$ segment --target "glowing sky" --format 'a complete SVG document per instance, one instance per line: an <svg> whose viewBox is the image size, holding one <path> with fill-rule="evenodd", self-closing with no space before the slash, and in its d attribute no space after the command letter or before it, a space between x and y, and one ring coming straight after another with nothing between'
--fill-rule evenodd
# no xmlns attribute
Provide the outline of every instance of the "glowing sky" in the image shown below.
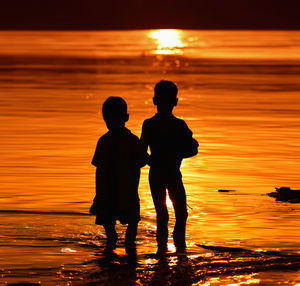
<svg viewBox="0 0 300 286"><path fill-rule="evenodd" d="M271 0L190 0L181 1L177 0L151 0L104 1L92 0L55 0L49 1L31 0L15 1L2 1L0 12L0 29L162 29L173 28L196 29L300 29L300 24L298 12L300 7L300 1L294 0L277 1Z"/></svg>

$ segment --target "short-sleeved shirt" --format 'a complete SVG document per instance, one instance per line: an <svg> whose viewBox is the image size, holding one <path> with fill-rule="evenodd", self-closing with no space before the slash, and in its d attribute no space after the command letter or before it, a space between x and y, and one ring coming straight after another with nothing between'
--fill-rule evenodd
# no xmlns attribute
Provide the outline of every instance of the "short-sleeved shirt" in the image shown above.
<svg viewBox="0 0 300 286"><path fill-rule="evenodd" d="M139 138L131 133L128 129L124 127L120 130L116 131L109 131L99 139L92 162L93 165L97 167L96 174L96 193L95 202L97 207L96 214L96 224L102 224L106 221L111 221L120 220L121 223L127 223L133 220L140 221L139 210L139 205L138 188L140 173L140 168L145 165L146 157L143 152Z"/></svg>
<svg viewBox="0 0 300 286"><path fill-rule="evenodd" d="M192 132L188 127L184 120L178 118L171 114L165 115L156 114L156 115L144 121L142 129L141 142L145 149L147 149L149 145L151 153L150 166L155 167L162 168L170 170L175 169L179 170L182 159L196 155L198 151L198 143L192 136Z"/></svg>

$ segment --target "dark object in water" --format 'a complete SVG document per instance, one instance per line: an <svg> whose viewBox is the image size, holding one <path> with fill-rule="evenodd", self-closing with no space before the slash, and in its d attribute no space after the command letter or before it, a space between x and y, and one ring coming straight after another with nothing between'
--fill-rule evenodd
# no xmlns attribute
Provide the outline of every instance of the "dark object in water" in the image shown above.
<svg viewBox="0 0 300 286"><path fill-rule="evenodd" d="M274 251L266 250L264 251L252 250L244 248L233 247L215 246L206 245L200 244L195 244L198 246L204 249L213 251L218 252L238 253L247 253L255 255L261 255L261 254L274 256L285 257L290 257L290 258L294 257L299 263L300 261L299 259L300 257L298 254L292 253L287 253L278 251Z"/></svg>
<svg viewBox="0 0 300 286"><path fill-rule="evenodd" d="M276 201L281 201L293 203L300 203L300 190L293 190L289 188L291 187L281 187L279 188L275 188L276 190L275 192L267 193L268 196L276 198Z"/></svg>
<svg viewBox="0 0 300 286"><path fill-rule="evenodd" d="M234 190L220 189L219 188L218 192L236 192Z"/></svg>

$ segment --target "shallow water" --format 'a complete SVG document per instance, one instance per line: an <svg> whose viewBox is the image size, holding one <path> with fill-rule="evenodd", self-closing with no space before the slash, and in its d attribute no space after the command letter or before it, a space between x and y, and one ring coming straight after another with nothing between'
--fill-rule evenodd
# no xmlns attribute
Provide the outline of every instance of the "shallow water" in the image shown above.
<svg viewBox="0 0 300 286"><path fill-rule="evenodd" d="M50 285L110 283L112 273L119 273L121 278L128 272L124 283L155 284L159 278L167 285L182 282L178 275L186 278L187 285L241 285L246 284L275 285L282 283L289 285L300 283L299 272L300 239L299 204L277 202L265 194L283 185L299 190L300 144L300 32L178 31L167 32L160 31L84 32L1 32L0 53L0 156L0 209L1 223L0 260L0 283L28 281ZM139 188L142 220L139 227L138 242L138 266L125 262L122 240L116 251L120 257L111 262L103 261L101 254L104 236L101 228L94 225L94 218L87 214L94 192L94 170L90 163L97 140L106 130L100 114L101 105L107 96L123 96L128 104L130 119L126 126L139 136L142 121L156 113L152 101L154 83L163 78L173 80L179 85L179 103L173 113L185 120L200 144L198 156L183 161L182 172L188 196L189 212L187 231L189 260L183 262L172 256L160 264L152 255L156 251L155 236L155 215L147 180L148 168L143 169ZM222 251L202 248L197 245L222 246ZM240 248L254 251L245 253L235 252L231 248ZM218 189L235 190L228 193L219 193ZM174 223L173 213L170 219L170 231ZM125 227L119 226L121 234Z"/></svg>

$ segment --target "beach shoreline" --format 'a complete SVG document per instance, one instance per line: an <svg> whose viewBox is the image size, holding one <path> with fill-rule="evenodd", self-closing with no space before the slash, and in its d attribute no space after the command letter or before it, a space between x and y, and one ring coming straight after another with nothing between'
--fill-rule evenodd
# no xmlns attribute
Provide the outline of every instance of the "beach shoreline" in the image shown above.
<svg viewBox="0 0 300 286"><path fill-rule="evenodd" d="M70 225L75 217L69 214L49 214L44 217L47 217L50 233L36 233L33 241L34 229L28 225L23 229L17 230L18 235L14 234L14 241L11 241L9 233L2 233L1 251L7 255L1 257L0 285L19 285L16 283L36 283L40 285L114 285L164 285L227 285L235 283L238 285L275 285L282 283L293 286L299 283L300 257L299 253L267 250L252 250L247 248L209 245L201 245L189 240L187 256L177 256L172 249L165 257L159 257L155 256L156 246L154 233L146 239L141 234L147 226L143 222L140 226L140 233L137 240L137 258L126 256L124 245L124 227L119 224L117 229L120 235L120 240L117 245L114 256L108 257L104 255L105 237L102 231L91 224L91 216L77 216L77 226L82 228L80 232L77 227L64 233L63 225ZM31 220L36 214L19 214L15 215L21 222L21 217L26 221ZM2 221L6 219L3 213L1 215ZM170 237L170 248L172 248L172 241ZM274 282L269 284L269 280Z"/></svg>

